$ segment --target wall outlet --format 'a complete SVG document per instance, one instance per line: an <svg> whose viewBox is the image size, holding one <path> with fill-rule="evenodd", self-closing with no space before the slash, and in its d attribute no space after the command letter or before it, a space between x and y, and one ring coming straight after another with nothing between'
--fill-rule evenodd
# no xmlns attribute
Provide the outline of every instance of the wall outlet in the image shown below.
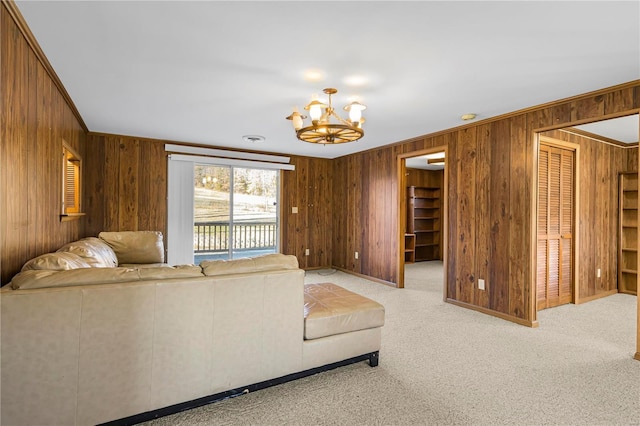
<svg viewBox="0 0 640 426"><path fill-rule="evenodd" d="M601 270L599 267L597 270L597 278L601 278Z"/></svg>
<svg viewBox="0 0 640 426"><path fill-rule="evenodd" d="M298 212L298 207L292 207L292 214L297 214Z"/></svg>
<svg viewBox="0 0 640 426"><path fill-rule="evenodd" d="M355 255L355 259L358 259L359 258L359 254L356 250Z"/></svg>
<svg viewBox="0 0 640 426"><path fill-rule="evenodd" d="M307 248L305 251L305 256L309 256L310 254L310 250Z"/></svg>
<svg viewBox="0 0 640 426"><path fill-rule="evenodd" d="M485 290L485 280L483 279L478 279L478 289L483 290Z"/></svg>

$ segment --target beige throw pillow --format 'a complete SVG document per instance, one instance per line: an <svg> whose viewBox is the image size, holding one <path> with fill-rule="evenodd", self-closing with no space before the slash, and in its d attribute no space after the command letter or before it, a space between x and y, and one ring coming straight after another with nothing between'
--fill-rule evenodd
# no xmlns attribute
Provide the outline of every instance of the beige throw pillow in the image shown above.
<svg viewBox="0 0 640 426"><path fill-rule="evenodd" d="M57 252L67 252L76 254L93 267L114 267L118 266L118 260L115 253L108 244L96 237L89 237L73 242L69 243L60 248Z"/></svg>
<svg viewBox="0 0 640 426"><path fill-rule="evenodd" d="M34 270L47 270L58 271L84 268L88 268L92 267L79 256L73 253L59 252L57 253L47 253L30 260L23 265L21 271Z"/></svg>
<svg viewBox="0 0 640 426"><path fill-rule="evenodd" d="M133 264L160 263L164 263L164 252L163 237L161 232L153 231L119 231L117 232L101 232L98 237L111 247L117 256L118 264Z"/></svg>

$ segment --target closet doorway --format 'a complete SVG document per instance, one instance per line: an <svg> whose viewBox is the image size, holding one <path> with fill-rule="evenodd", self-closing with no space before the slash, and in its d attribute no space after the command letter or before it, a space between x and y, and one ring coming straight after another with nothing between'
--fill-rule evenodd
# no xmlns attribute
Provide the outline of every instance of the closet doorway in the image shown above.
<svg viewBox="0 0 640 426"><path fill-rule="evenodd" d="M548 308L570 303L574 300L574 243L576 188L576 147L565 143L556 143L551 139L541 137L539 150L538 173L538 221L537 244L537 279L536 300L537 310Z"/></svg>

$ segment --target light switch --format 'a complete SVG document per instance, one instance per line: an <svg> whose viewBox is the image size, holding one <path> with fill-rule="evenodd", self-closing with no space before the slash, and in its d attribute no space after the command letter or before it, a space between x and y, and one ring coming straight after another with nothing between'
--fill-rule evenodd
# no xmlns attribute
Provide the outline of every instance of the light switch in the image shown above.
<svg viewBox="0 0 640 426"><path fill-rule="evenodd" d="M292 207L292 214L297 214L298 212L298 207Z"/></svg>

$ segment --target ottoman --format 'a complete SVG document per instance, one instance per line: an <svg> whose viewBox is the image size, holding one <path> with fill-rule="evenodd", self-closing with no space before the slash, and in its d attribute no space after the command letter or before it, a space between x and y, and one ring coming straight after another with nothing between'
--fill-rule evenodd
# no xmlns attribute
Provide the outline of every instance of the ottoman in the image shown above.
<svg viewBox="0 0 640 426"><path fill-rule="evenodd" d="M304 352L305 368L310 368L332 362L333 358L342 359L364 355L368 355L371 367L377 366L380 346L380 329L384 324L385 311L383 306L377 302L331 283L305 284L304 295Z"/></svg>

